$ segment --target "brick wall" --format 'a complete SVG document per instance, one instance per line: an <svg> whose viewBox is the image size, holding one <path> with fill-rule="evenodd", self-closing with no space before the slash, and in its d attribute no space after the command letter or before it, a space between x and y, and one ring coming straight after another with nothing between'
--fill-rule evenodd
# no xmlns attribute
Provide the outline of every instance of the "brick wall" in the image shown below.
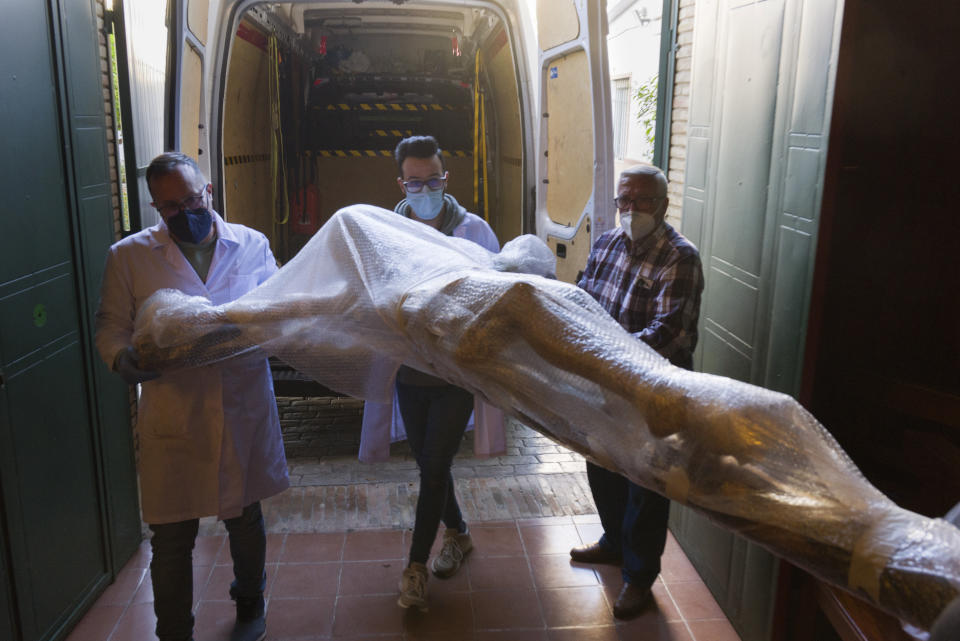
<svg viewBox="0 0 960 641"><path fill-rule="evenodd" d="M110 64L108 55L107 28L104 21L105 11L103 0L97 0L96 7L98 38L98 45L100 60L102 89L106 122L107 139L112 195L111 202L113 210L114 234L115 239L119 240L122 232L118 172L117 152L114 130L114 112L111 94Z"/></svg>
<svg viewBox="0 0 960 641"><path fill-rule="evenodd" d="M96 16L98 36L98 49L100 61L102 91L106 124L107 146L111 188L111 204L113 216L114 239L119 240L122 235L122 218L120 202L120 190L119 186L117 150L114 125L114 115L107 34L108 28L105 22L105 9L104 0L96 0ZM136 425L136 395L135 388L130 387L130 418L132 427ZM134 447L138 453L138 445L134 428Z"/></svg>
<svg viewBox="0 0 960 641"><path fill-rule="evenodd" d="M682 216L682 210L688 128L694 17L695 0L680 0L678 20L678 45L675 61L674 91L671 124L671 132L668 177L668 195L670 202L667 214L668 223L679 229Z"/></svg>
<svg viewBox="0 0 960 641"><path fill-rule="evenodd" d="M341 456L358 454L364 401L348 397L278 397L277 402L285 449L288 458L315 456Z"/></svg>

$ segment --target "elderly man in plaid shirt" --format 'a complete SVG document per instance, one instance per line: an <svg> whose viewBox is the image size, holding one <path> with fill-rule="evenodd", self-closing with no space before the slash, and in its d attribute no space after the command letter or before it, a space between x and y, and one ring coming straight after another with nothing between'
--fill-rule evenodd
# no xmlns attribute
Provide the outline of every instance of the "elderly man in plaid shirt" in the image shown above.
<svg viewBox="0 0 960 641"><path fill-rule="evenodd" d="M615 203L620 215L620 226L601 235L593 247L578 286L590 293L623 327L678 367L692 368L692 356L697 340L697 324L703 281L701 262L697 248L664 221L668 203L666 178L660 169L649 165L639 165L626 170L620 175ZM669 507L668 499L600 466L587 462L588 479L604 531L599 541L572 549L570 553L574 561L586 563L608 563L621 565L624 583L614 607L615 618L631 619L643 610L650 597L650 589L660 570L660 559L665 545Z"/></svg>

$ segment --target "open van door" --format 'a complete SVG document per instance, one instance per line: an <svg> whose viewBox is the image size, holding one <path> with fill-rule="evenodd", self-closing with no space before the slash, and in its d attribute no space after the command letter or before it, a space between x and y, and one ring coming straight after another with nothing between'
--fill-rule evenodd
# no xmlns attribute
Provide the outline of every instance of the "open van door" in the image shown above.
<svg viewBox="0 0 960 641"><path fill-rule="evenodd" d="M613 163L609 76L606 49L606 3L571 0L537 0L537 11L541 117L538 148L536 214L538 235L545 240L557 256L557 275L560 280L574 282L585 265L594 237L613 226L615 212L610 200L613 196Z"/></svg>
<svg viewBox="0 0 960 641"><path fill-rule="evenodd" d="M170 24L171 32L171 69L168 75L168 104L166 138L168 148L180 151L196 160L205 175L210 176L209 148L204 107L205 93L203 89L210 0L172 0L171 5Z"/></svg>

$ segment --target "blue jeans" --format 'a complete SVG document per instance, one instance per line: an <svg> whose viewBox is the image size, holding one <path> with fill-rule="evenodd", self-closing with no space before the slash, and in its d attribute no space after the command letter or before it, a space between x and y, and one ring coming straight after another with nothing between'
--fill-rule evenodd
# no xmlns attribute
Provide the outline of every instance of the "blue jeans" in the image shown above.
<svg viewBox="0 0 960 641"><path fill-rule="evenodd" d="M415 523L410 551L410 562L426 563L441 518L447 528L463 529L464 525L461 512L454 493L451 467L467 425L474 403L472 393L452 385L422 386L398 383L396 385L398 402L409 442L420 471L420 484Z"/></svg>
<svg viewBox="0 0 960 641"><path fill-rule="evenodd" d="M154 608L157 620L156 634L160 641L191 641L194 619L192 613L193 591L192 552L198 531L198 518L185 521L149 526L153 533L151 544L153 553L150 566L154 597ZM223 521L228 532L231 556L234 564L234 578L230 590L231 598L254 609L262 615L264 604L266 537L264 523L259 502L255 502L245 508L240 516Z"/></svg>
<svg viewBox="0 0 960 641"><path fill-rule="evenodd" d="M670 502L667 498L634 483L623 476L587 461L588 480L604 531L600 544L613 550L620 549L623 556L622 575L624 582L637 584L644 587L652 585L661 569L660 559L665 547Z"/></svg>

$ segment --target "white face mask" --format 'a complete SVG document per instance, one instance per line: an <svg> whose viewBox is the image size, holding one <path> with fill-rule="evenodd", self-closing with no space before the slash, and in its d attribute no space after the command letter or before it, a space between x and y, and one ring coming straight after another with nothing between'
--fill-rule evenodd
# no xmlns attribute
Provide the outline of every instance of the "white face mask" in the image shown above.
<svg viewBox="0 0 960 641"><path fill-rule="evenodd" d="M407 193L406 198L407 202L417 217L423 220L433 220L443 210L444 200L444 192L442 189L434 191L425 186L419 193Z"/></svg>
<svg viewBox="0 0 960 641"><path fill-rule="evenodd" d="M620 212L620 225L632 242L643 239L648 235L656 228L657 224L656 220L652 214L641 212Z"/></svg>

